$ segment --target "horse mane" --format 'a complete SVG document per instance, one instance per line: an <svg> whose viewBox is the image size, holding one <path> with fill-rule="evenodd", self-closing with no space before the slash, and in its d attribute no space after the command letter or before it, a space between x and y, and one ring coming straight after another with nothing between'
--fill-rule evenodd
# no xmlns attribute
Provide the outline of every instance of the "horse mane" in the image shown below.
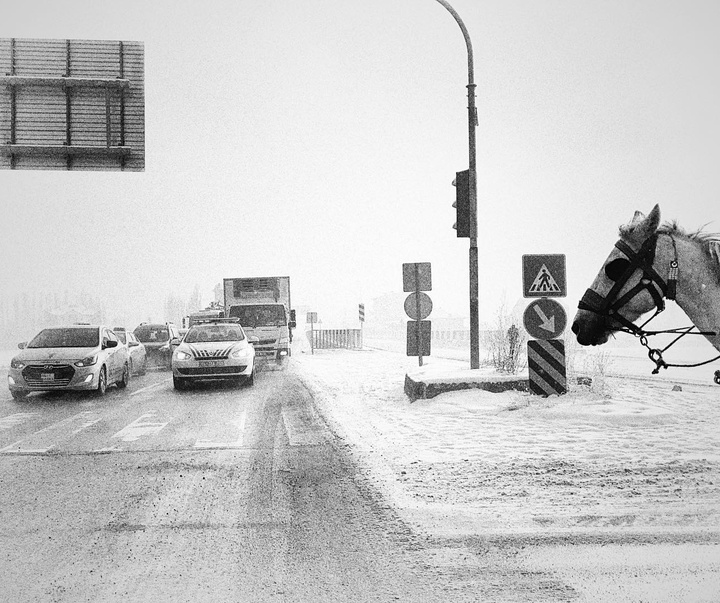
<svg viewBox="0 0 720 603"><path fill-rule="evenodd" d="M704 232L704 226L693 232L688 232L678 225L676 221L663 223L658 229L658 233L678 236L694 242L698 244L707 256L720 280L720 233Z"/></svg>

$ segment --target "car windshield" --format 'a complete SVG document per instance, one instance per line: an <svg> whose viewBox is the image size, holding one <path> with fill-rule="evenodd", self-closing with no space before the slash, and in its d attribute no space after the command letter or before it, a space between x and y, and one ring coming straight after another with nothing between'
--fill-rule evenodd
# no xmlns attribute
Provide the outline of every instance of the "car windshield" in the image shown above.
<svg viewBox="0 0 720 603"><path fill-rule="evenodd" d="M79 328L54 328L44 329L30 341L26 347L31 348L56 348L75 347L79 348L90 347L95 347L99 345L99 330L96 328Z"/></svg>
<svg viewBox="0 0 720 603"><path fill-rule="evenodd" d="M267 306L234 306L230 308L230 317L239 319L241 325L248 328L268 326L281 326L286 324L286 319L284 306L280 305L269 305Z"/></svg>
<svg viewBox="0 0 720 603"><path fill-rule="evenodd" d="M169 340L169 334L168 329L164 326L159 326L141 325L135 329L134 333L140 342L144 343L163 342Z"/></svg>
<svg viewBox="0 0 720 603"><path fill-rule="evenodd" d="M115 333L117 337L123 344L127 343L126 338L126 332L124 331L115 331Z"/></svg>
<svg viewBox="0 0 720 603"><path fill-rule="evenodd" d="M245 338L242 329L236 325L201 325L192 327L185 336L184 342L188 343L209 342L225 342L240 341Z"/></svg>

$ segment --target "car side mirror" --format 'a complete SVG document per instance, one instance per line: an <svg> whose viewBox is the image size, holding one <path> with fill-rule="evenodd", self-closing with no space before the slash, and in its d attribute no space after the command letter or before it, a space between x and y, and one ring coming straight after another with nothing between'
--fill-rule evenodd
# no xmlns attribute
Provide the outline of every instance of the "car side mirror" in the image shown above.
<svg viewBox="0 0 720 603"><path fill-rule="evenodd" d="M140 344L138 342L132 341L128 343L129 348L130 347L136 347Z"/></svg>
<svg viewBox="0 0 720 603"><path fill-rule="evenodd" d="M27 342L22 342L17 344L18 349L25 349Z"/></svg>
<svg viewBox="0 0 720 603"><path fill-rule="evenodd" d="M112 340L108 340L104 342L103 343L103 348L112 348L117 347L118 343L117 341Z"/></svg>
<svg viewBox="0 0 720 603"><path fill-rule="evenodd" d="M169 341L170 345L172 345L176 346L180 345L181 341L179 338L175 337L174 337Z"/></svg>
<svg viewBox="0 0 720 603"><path fill-rule="evenodd" d="M253 335L248 337L248 342L252 344L260 343L258 342L260 341L259 337Z"/></svg>

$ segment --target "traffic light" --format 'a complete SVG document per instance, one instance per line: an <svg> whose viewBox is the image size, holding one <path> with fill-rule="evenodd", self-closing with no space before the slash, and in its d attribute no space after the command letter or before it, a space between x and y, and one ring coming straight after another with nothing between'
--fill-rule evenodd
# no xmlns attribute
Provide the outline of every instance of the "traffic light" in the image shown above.
<svg viewBox="0 0 720 603"><path fill-rule="evenodd" d="M456 209L456 222L453 227L457 232L457 237L462 237L469 238L471 234L470 197L470 173L468 169L464 171L457 172L453 184L456 188L456 200L453 205Z"/></svg>

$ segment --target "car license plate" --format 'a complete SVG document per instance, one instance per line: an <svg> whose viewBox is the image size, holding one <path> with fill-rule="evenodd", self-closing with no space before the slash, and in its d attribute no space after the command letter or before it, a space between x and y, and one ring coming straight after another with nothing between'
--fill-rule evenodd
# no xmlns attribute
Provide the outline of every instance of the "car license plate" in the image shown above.
<svg viewBox="0 0 720 603"><path fill-rule="evenodd" d="M44 381L54 381L55 377L54 373L41 373L41 380Z"/></svg>
<svg viewBox="0 0 720 603"><path fill-rule="evenodd" d="M221 361L213 360L200 360L199 363L200 367L214 367L221 366L222 362Z"/></svg>

